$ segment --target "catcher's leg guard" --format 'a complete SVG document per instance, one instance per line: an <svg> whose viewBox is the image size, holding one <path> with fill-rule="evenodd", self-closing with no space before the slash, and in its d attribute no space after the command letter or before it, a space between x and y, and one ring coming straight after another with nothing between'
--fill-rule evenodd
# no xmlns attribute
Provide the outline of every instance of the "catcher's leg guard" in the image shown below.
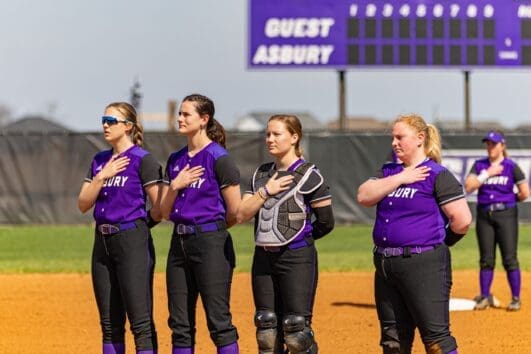
<svg viewBox="0 0 531 354"><path fill-rule="evenodd" d="M283 348L278 336L277 325L277 317L275 313L271 311L257 311L255 315L255 326L257 327L256 336L259 350L259 354L276 354L278 353L283 354Z"/></svg>
<svg viewBox="0 0 531 354"><path fill-rule="evenodd" d="M400 347L400 342L396 325L390 326L385 326L381 328L381 337L380 344L383 350L383 354L401 354Z"/></svg>
<svg viewBox="0 0 531 354"><path fill-rule="evenodd" d="M284 338L290 354L302 354L304 353L317 354L317 344L314 339L314 334L304 316L294 315L289 315L283 318L283 322Z"/></svg>

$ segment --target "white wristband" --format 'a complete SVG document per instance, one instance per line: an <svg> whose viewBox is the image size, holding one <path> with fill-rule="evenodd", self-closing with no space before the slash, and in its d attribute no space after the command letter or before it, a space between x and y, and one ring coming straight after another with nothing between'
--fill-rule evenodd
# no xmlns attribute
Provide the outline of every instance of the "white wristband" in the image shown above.
<svg viewBox="0 0 531 354"><path fill-rule="evenodd" d="M488 170L483 169L477 177L477 180L482 184L490 177L487 171Z"/></svg>

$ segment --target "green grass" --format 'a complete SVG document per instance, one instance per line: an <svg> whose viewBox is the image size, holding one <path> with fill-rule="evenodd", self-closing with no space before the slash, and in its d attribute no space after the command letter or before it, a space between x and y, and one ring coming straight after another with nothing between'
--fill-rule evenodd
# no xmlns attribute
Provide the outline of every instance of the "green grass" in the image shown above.
<svg viewBox="0 0 531 354"><path fill-rule="evenodd" d="M56 226L40 225L38 226L8 226L0 227L0 273L88 273L90 269L90 261L93 239L93 226ZM331 234L317 242L320 271L372 271L372 242L371 237L372 227L368 225L355 225L353 226L337 226ZM251 266L253 247L252 227L248 225L231 228L236 251L238 272L248 272ZM471 230L465 239L452 248L453 269L478 269L478 253L474 230ZM156 271L164 272L172 227L168 224L162 224L153 229L157 260ZM531 270L531 233L531 225L522 225L520 229L519 258L523 270ZM497 267L502 270L499 252L497 258Z"/></svg>

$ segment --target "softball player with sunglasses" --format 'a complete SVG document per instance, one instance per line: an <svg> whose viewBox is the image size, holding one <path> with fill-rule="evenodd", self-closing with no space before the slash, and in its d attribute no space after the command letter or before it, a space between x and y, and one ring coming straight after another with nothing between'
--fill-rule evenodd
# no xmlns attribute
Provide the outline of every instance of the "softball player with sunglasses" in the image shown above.
<svg viewBox="0 0 531 354"><path fill-rule="evenodd" d="M157 337L152 312L153 275L155 262L155 256L150 228L162 218L159 207L160 197L159 184L162 180L162 168L151 154L141 148L143 136L134 107L124 101L108 104L102 119L104 138L113 147L95 155L79 194L78 207L84 213L94 207L93 213L96 222L95 239L93 249L91 271L94 291L99 312L102 332L103 354L125 354L125 325L127 316L131 326L137 354L152 354L157 352ZM150 211L146 211L146 197L150 200L153 206Z"/></svg>

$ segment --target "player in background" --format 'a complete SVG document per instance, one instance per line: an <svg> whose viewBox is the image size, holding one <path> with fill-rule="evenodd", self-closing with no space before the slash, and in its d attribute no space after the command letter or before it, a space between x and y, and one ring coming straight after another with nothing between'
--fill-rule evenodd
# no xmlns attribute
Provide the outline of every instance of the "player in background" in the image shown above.
<svg viewBox="0 0 531 354"><path fill-rule="evenodd" d="M133 106L124 102L108 104L102 119L104 138L113 147L95 155L79 194L78 207L83 213L94 207L94 217L96 222L95 239L92 256L92 280L99 313L103 337L103 354L125 354L125 329L126 315L129 320L134 337L137 354L152 354L157 352L157 337L152 312L153 275L155 262L155 256L150 228L162 219L159 207L160 197L159 184L162 180L162 168L152 155L142 148L143 130L137 120L137 115ZM154 206L146 212L146 196Z"/></svg>
<svg viewBox="0 0 531 354"><path fill-rule="evenodd" d="M500 249L503 263L512 295L512 299L507 308L508 311L518 311L521 307L520 293L521 287L521 274L517 256L518 234L518 217L517 202L526 200L529 195L529 188L523 172L517 164L508 157L505 138L502 132L490 131L482 140L486 146L488 157L476 160L470 171L465 183L465 188L468 194L478 190L477 204L476 231L480 255L480 269L479 278L481 294L475 298L476 303L475 309L481 310L489 307L500 307L499 301L490 293L494 273L496 244ZM513 193L516 186L517 193Z"/></svg>
<svg viewBox="0 0 531 354"><path fill-rule="evenodd" d="M227 228L235 224L237 210L241 200L239 184L240 180L239 170L225 149L225 131L214 117L214 103L205 96L194 94L184 98L180 106L178 119L179 133L187 136L187 146L169 156L166 167L161 207L164 217L174 223L172 238L168 257L166 274L169 312L168 324L172 332L172 354L194 354L196 326L195 316L198 297L200 295L206 313L207 323L211 338L217 347L217 354L235 354L239 352L237 330L233 324L230 309L230 293L235 257L232 240Z"/></svg>
<svg viewBox="0 0 531 354"><path fill-rule="evenodd" d="M333 229L334 222L329 189L320 173L313 164L307 162L303 159L300 144L302 136L302 127L298 118L290 115L275 115L269 119L266 132L266 144L270 154L276 160L258 167L247 187L238 212L238 222L244 222L255 216L255 249L252 268L252 279L253 295L256 309L255 316L256 333L259 353L284 354L284 343L290 353L317 353L318 349L311 326L318 274L317 251L313 242L327 234ZM310 220L313 214L315 221Z"/></svg>
<svg viewBox="0 0 531 354"><path fill-rule="evenodd" d="M360 204L368 207L377 205L375 225L373 229L375 277L375 299L381 331L380 343L384 353L411 353L415 327L418 328L427 353L457 353L457 342L450 332L449 315L449 300L452 281L450 247L465 235L472 220L462 187L453 175L441 165L441 146L439 133L435 127L427 124L420 116L412 114L398 117L394 122L392 132L392 147L399 161L384 164L374 177L365 182L359 187L357 199Z"/></svg>

